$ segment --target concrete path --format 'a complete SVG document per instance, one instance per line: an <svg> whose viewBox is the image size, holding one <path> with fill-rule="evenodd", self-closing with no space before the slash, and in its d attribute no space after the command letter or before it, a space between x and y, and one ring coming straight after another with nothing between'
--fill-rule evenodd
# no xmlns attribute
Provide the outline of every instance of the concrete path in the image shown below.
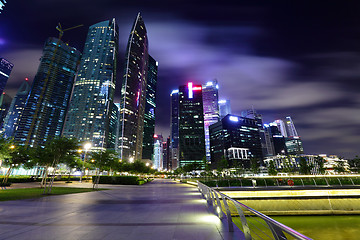
<svg viewBox="0 0 360 240"><path fill-rule="evenodd" d="M229 233L226 226L209 210L196 187L175 182L171 180L154 180L153 182L140 186L115 186L111 190L95 192L46 197L38 199L0 202L0 239L12 240L19 239L44 239L48 240L55 239L84 239L88 240L97 239L124 239L129 240L138 239L151 240L155 239L160 240L172 239L176 240L229 239L243 239L242 233L236 229L235 233Z"/></svg>

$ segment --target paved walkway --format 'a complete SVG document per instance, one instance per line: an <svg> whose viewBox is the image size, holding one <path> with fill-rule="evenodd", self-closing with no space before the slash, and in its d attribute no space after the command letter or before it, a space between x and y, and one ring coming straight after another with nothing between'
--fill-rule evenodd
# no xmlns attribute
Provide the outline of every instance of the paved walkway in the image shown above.
<svg viewBox="0 0 360 240"><path fill-rule="evenodd" d="M88 240L97 239L124 239L129 240L138 239L151 240L155 239L160 240L172 239L176 240L229 239L242 239L242 232L229 233L226 226L213 213L209 212L205 202L202 198L196 187L175 182L171 180L154 180L153 182L140 186L117 186L111 190L95 192L46 197L38 199L0 202L0 239L12 240L19 239L44 239L48 240L55 239L84 239Z"/></svg>

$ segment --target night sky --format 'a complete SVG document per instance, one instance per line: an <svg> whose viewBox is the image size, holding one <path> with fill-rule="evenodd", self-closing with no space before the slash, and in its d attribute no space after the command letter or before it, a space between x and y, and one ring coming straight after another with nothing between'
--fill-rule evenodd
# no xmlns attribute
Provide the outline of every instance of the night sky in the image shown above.
<svg viewBox="0 0 360 240"><path fill-rule="evenodd" d="M6 87L5 91L13 96L25 76L32 80L38 67L43 45L47 37L59 35L55 28L58 22L65 28L84 23L84 27L65 32L63 39L82 52L88 26L115 17L119 26L120 58L119 75L115 99L119 101L126 46L131 27L138 12L141 12L147 28L149 40L149 52L159 63L156 134L169 135L170 106L169 95L172 90L189 81L200 84L216 78L220 86L220 98L230 99L233 113L238 115L243 110L253 107L263 115L264 122L268 123L276 119L291 116L303 141L305 153L313 154L328 153L351 158L360 153L359 145L360 139L360 2L352 1L291 1L240 1L220 1L158 0L129 1L113 0L92 1L86 0L35 0L29 1L9 0L0 16L0 55L15 64L14 68Z"/></svg>

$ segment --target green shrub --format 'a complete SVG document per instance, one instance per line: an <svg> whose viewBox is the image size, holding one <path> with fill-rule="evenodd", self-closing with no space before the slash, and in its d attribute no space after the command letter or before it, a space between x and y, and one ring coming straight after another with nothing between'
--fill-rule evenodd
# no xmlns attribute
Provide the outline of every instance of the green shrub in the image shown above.
<svg viewBox="0 0 360 240"><path fill-rule="evenodd" d="M142 181L136 176L100 176L99 183L100 184L108 184L125 185L139 185L139 181ZM92 179L93 183L95 180L96 176L93 176Z"/></svg>

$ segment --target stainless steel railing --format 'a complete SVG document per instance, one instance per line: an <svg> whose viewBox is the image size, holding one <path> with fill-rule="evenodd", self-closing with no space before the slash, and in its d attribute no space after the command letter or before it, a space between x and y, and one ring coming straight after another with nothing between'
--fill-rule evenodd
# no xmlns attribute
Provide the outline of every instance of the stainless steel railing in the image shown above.
<svg viewBox="0 0 360 240"><path fill-rule="evenodd" d="M309 240L310 238L296 231L289 227L284 225L265 215L233 199L210 187L198 182L198 188L199 190L207 201L209 205L213 206L216 213L220 219L226 217L228 223L229 231L234 232L233 220L238 217L243 228L239 227L244 234L246 240L257 239L276 239L276 240L292 238L293 239ZM251 219L251 221L247 220Z"/></svg>

